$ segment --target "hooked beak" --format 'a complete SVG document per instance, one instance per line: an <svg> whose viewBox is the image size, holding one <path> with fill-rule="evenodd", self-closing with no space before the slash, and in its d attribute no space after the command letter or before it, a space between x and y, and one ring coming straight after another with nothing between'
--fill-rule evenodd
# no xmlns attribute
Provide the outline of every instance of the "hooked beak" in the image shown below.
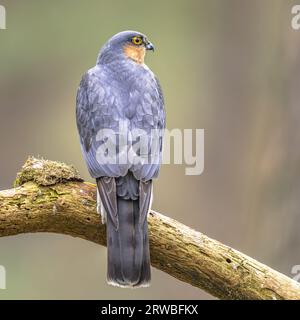
<svg viewBox="0 0 300 320"><path fill-rule="evenodd" d="M155 49L154 45L150 42L147 42L145 46L146 50L149 50L154 51Z"/></svg>

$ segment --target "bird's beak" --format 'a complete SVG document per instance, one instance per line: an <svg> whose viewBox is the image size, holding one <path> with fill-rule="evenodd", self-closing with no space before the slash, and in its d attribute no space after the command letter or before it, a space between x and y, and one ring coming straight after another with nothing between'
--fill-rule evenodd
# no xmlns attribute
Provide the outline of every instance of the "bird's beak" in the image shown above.
<svg viewBox="0 0 300 320"><path fill-rule="evenodd" d="M154 45L150 42L147 42L145 46L146 50L150 50L154 51L155 49Z"/></svg>

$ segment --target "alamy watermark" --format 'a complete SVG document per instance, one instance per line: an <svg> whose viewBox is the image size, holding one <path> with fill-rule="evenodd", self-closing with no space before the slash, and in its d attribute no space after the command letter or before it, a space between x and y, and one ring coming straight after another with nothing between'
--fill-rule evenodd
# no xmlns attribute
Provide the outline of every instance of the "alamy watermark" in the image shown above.
<svg viewBox="0 0 300 320"><path fill-rule="evenodd" d="M0 289L4 289L2 290L6 289L6 270L4 266L0 265Z"/></svg>
<svg viewBox="0 0 300 320"><path fill-rule="evenodd" d="M292 8L291 12L293 16L291 21L291 25L294 30L299 30L300 28L300 5L294 5Z"/></svg>
<svg viewBox="0 0 300 320"><path fill-rule="evenodd" d="M300 265L294 265L291 270L291 274L293 275L293 280L298 281L296 282L300 282Z"/></svg>
<svg viewBox="0 0 300 320"><path fill-rule="evenodd" d="M96 140L93 144L92 151L93 154L92 158L96 158L98 164L103 165L109 170L113 170L121 167L126 169L140 170L140 168L149 168L146 170L154 170L161 164L186 164L185 175L200 175L204 169L204 129L175 129L171 130L155 129L142 129L138 128L130 129L127 122L120 121L118 127L113 129L109 128L99 130L96 136Z"/></svg>
<svg viewBox="0 0 300 320"><path fill-rule="evenodd" d="M4 6L2 5L0 5L0 29L6 29L6 10Z"/></svg>

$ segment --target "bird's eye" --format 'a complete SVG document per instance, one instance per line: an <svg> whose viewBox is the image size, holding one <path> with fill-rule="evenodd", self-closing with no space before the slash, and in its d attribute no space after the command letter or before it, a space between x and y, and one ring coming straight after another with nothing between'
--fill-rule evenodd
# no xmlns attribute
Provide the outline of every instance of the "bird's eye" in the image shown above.
<svg viewBox="0 0 300 320"><path fill-rule="evenodd" d="M132 41L133 44L137 45L141 45L143 42L142 38L138 36L134 36L136 37L133 37L131 41Z"/></svg>

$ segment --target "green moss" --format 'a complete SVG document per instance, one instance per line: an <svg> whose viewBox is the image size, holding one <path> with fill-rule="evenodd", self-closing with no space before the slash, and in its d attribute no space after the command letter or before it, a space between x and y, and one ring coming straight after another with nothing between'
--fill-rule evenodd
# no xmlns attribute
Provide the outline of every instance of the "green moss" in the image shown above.
<svg viewBox="0 0 300 320"><path fill-rule="evenodd" d="M14 185L16 186L20 186L27 182L31 181L43 186L47 186L70 181L83 181L80 176L78 172L74 167L61 162L49 161L51 160L38 159L30 156L23 166L21 171L17 175Z"/></svg>

